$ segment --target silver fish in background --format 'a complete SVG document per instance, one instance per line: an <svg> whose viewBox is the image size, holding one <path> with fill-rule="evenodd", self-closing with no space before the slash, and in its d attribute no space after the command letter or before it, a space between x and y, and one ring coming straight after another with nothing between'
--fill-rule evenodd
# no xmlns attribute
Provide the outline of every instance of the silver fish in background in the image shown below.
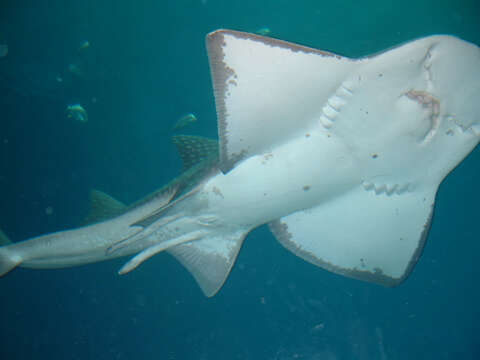
<svg viewBox="0 0 480 360"><path fill-rule="evenodd" d="M354 59L254 34L219 29L206 37L217 111L219 142L199 137L179 136L174 138L184 164L183 173L153 194L126 208L108 196L96 194L90 226L41 236L0 248L0 275L18 266L33 268L54 268L84 264L130 255L134 256L119 270L121 274L128 272L159 252L167 251L189 270L207 297L216 294L227 278L245 238L252 229L266 223L282 245L306 261L338 274L387 286L395 286L406 279L421 256L432 219L438 185L480 142L480 47L451 36L428 36L366 58Z"/></svg>
<svg viewBox="0 0 480 360"><path fill-rule="evenodd" d="M197 122L197 118L194 114L190 113L189 112L188 114L181 116L176 122L173 127L173 129L174 131L182 129L196 122Z"/></svg>

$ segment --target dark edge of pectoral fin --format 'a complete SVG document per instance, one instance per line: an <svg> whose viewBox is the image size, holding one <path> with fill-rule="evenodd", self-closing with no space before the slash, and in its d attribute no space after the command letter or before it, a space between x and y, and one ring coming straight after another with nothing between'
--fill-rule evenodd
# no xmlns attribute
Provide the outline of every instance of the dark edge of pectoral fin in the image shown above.
<svg viewBox="0 0 480 360"><path fill-rule="evenodd" d="M307 261L324 269L347 277L391 287L399 285L411 274L423 251L432 221L434 209L434 191L428 191L421 194L410 193L397 197L377 196L359 191L355 194L338 199L305 211L299 211L283 218L274 221L269 224L270 229L280 243L294 254ZM363 201L369 202L369 211L366 213ZM423 203L417 202L418 198L427 200Z"/></svg>

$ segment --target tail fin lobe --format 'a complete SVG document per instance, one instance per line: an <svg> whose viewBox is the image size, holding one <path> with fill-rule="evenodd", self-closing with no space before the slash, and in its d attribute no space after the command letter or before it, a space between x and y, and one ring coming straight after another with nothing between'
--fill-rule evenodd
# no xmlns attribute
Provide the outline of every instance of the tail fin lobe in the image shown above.
<svg viewBox="0 0 480 360"><path fill-rule="evenodd" d="M13 269L20 264L22 259L18 256L12 253L12 251L8 249L8 245L4 247L0 247L0 276L2 276L9 272Z"/></svg>

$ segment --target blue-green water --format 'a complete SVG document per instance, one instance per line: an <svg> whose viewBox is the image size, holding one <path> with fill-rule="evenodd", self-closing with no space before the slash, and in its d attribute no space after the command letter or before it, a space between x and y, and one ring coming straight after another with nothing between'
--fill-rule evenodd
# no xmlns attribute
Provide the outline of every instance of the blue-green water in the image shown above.
<svg viewBox="0 0 480 360"><path fill-rule="evenodd" d="M423 35L446 32L480 45L480 6L478 0L438 1L288 1L229 1L211 0L143 1L7 1L0 4L0 43L8 43L8 55L0 59L0 226L14 241L78 225L87 212L89 189L99 188L129 204L177 175L181 165L170 139L172 126L181 115L192 111L200 119L185 131L212 137L216 136L215 112L204 40L206 33L219 28L253 31L263 27L270 28L274 37L351 56L366 55ZM205 299L189 274L167 254L158 255L127 276L115 275L125 259L62 270L16 270L0 280L0 359L222 359L382 360L415 359L480 359L480 293L477 289L479 275L478 186L480 179L480 149L476 149L445 181L439 190L433 226L422 258L409 279L397 288L387 289L333 275L308 264L284 250L264 227L256 230L247 239L226 285L215 298ZM67 118L65 108L80 102L88 112L89 120L86 124ZM87 40L90 46L79 49Z"/></svg>

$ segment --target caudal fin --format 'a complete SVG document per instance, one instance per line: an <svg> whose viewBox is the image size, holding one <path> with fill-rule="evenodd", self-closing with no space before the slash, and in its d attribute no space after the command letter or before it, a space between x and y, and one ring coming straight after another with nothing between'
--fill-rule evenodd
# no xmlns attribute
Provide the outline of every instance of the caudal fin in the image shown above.
<svg viewBox="0 0 480 360"><path fill-rule="evenodd" d="M21 258L13 253L9 247L12 243L4 233L0 229L0 276L2 276L10 271L17 266L21 262Z"/></svg>

